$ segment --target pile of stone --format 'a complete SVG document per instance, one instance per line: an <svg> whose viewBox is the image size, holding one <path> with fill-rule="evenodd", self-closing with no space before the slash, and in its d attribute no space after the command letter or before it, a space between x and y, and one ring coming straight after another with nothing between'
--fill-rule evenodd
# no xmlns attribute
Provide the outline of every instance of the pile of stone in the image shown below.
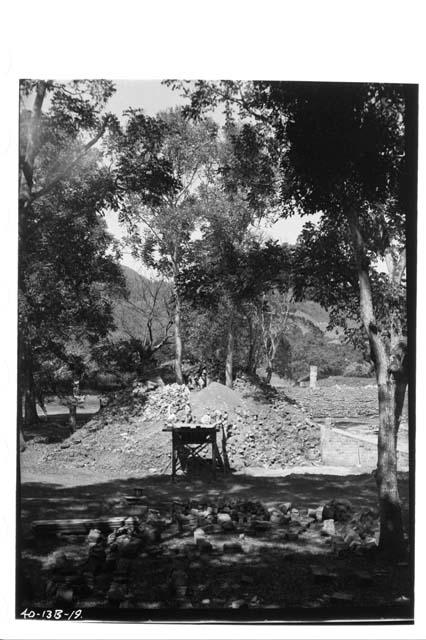
<svg viewBox="0 0 426 640"><path fill-rule="evenodd" d="M141 417L142 421L157 420L162 420L168 418L172 415L175 415L177 420L185 419L185 408L189 401L189 389L184 385L175 384L165 385L156 389L148 394Z"/></svg>
<svg viewBox="0 0 426 640"><path fill-rule="evenodd" d="M46 596L48 603L72 606L88 596L93 595L112 605L118 605L130 597L129 586L131 579L132 562L143 550L148 549L160 542L162 529L167 525L156 510L146 509L143 520L133 516L129 516L121 521L118 527L108 534L96 528L91 528L87 536L82 561L74 562L62 552L56 552L49 556L45 564Z"/></svg>
<svg viewBox="0 0 426 640"><path fill-rule="evenodd" d="M195 547L205 552L211 552L214 546L214 538L216 534L226 533L232 536L238 535L238 541L223 544L222 553L241 553L249 549L247 537L272 537L276 540L294 542L308 533L316 535L323 543L332 547L331 551L340 554L344 551L363 551L377 548L379 522L378 513L370 509L365 509L357 513L347 499L333 499L327 503L314 508L300 509L289 501L268 506L259 501L231 499L219 499L215 501L190 501L186 503L174 503L172 511L169 515L170 520L178 525L178 533L183 534L193 533Z"/></svg>
<svg viewBox="0 0 426 640"><path fill-rule="evenodd" d="M165 580L159 575L144 576L149 579L146 588L162 594L160 606L191 606L191 600L196 601L198 590L196 579L200 558L221 557L238 562L238 556L256 550L256 544L267 542L295 551L299 542L303 545L313 541L323 546L323 554L340 557L343 553L363 555L377 549L378 515L370 510L355 513L350 501L339 499L311 509L301 509L289 502L268 506L258 501L208 497L204 499L170 503L161 512L146 505L139 505L139 516L127 516L111 531L92 527L85 539L79 561L73 560L62 552L56 552L49 556L45 565L45 606L89 606L90 602L100 605L127 607L139 606L137 600L140 594L140 571L149 566L148 558L162 559L168 568L168 576ZM336 576L327 566L311 566L313 582L327 582ZM210 600L206 599L198 604L209 606ZM252 599L251 606L259 606L259 601ZM359 578L365 581L372 576L364 575Z"/></svg>
<svg viewBox="0 0 426 640"><path fill-rule="evenodd" d="M283 394L272 390L265 394L247 381L238 382L241 392L214 381L201 391L190 391L183 385L173 384L165 385L160 380L147 383L135 383L132 388L113 394L96 415L83 427L59 444L52 445L43 455L45 464L55 462L64 467L92 467L98 469L116 469L149 473L164 473L169 469L171 457L171 436L161 430L168 424L184 423L199 424L208 418L211 424L216 422L216 413L220 413L227 437L225 442L231 469L241 470L247 467L281 468L292 466L320 464L320 427L309 420L303 410ZM220 429L218 436L219 449L221 449L223 433Z"/></svg>
<svg viewBox="0 0 426 640"><path fill-rule="evenodd" d="M238 391L230 388L218 382L211 382L209 385L200 391L192 391L190 395L190 400L193 413L195 417L201 418L203 414L213 412L217 410L224 412L228 415L231 421L234 421L241 412L256 412L255 403L248 399L244 399Z"/></svg>
<svg viewBox="0 0 426 640"><path fill-rule="evenodd" d="M130 390L123 391L119 393L115 393L109 400L104 402L105 410L99 414L99 421L106 417L118 417L124 414L131 416L138 416L142 421L159 420L163 419L172 413L179 415L184 411L186 405L189 401L189 389L184 385L173 384L165 385L159 377L145 382L135 382Z"/></svg>
<svg viewBox="0 0 426 640"><path fill-rule="evenodd" d="M321 464L320 449L320 427L299 413L288 413L276 405L260 409L258 414L250 414L242 412L238 417L236 423L230 428L227 443L227 450L231 465L240 470L247 467L284 468L290 466Z"/></svg>

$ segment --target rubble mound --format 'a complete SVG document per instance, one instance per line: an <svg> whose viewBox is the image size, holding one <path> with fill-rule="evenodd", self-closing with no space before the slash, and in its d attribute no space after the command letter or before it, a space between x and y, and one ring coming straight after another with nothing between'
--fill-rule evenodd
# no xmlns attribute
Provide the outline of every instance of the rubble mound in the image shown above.
<svg viewBox="0 0 426 640"><path fill-rule="evenodd" d="M320 428L308 418L301 407L295 404L282 392L265 393L249 381L237 381L238 392L214 381L201 391L190 391L183 385L161 383L155 388L140 385L112 394L104 407L88 422L69 437L49 444L33 443L22 456L31 458L38 469L56 467L62 469L88 468L103 472L128 472L142 474L157 474L170 473L171 459L171 435L163 430L172 415L172 421L184 421L189 403L196 423L208 413L212 418L220 410L225 432L218 433L218 444L221 451L225 434L226 451L231 468L240 472L248 467L283 468L294 466L320 464Z"/></svg>
<svg viewBox="0 0 426 640"><path fill-rule="evenodd" d="M185 406L189 401L189 390L185 385L173 384L162 386L147 394L146 402L143 407L143 411L141 417L143 421L147 421L155 419L165 419L169 414L173 413L179 418L183 419L184 415Z"/></svg>
<svg viewBox="0 0 426 640"><path fill-rule="evenodd" d="M242 470L246 467L260 467L277 469L300 465L312 465L321 464L320 445L320 427L305 417L303 413L299 411L288 412L285 401L279 401L270 406L261 404L257 414L251 414L243 413L238 416L236 423L232 425L227 443L227 450L231 465L237 470Z"/></svg>
<svg viewBox="0 0 426 640"><path fill-rule="evenodd" d="M193 416L198 418L207 413L217 410L231 414L235 414L236 409L248 404L238 392L218 382L211 382L209 385L200 391L191 391L190 400Z"/></svg>

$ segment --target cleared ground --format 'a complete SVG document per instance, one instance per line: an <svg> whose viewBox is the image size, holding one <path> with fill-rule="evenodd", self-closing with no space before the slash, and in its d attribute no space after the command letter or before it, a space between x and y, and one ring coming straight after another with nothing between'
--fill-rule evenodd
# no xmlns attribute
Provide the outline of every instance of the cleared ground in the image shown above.
<svg viewBox="0 0 426 640"><path fill-rule="evenodd" d="M53 606L46 592L49 576L48 564L53 552L62 551L71 562L68 579L74 581L72 605L89 608L95 617L100 609L99 619L107 618L107 609L120 607L120 603L111 604L108 595L115 574L102 571L93 578L96 584L86 585L89 550L85 536L37 536L31 527L35 520L96 518L139 516L143 522L148 508L169 524L163 530L161 539L147 546L134 558L125 563L126 605L142 618L155 615L155 611L172 610L176 619L192 611L224 611L243 610L249 616L261 610L279 611L280 616L292 618L299 607L303 607L302 618L355 617L377 609L386 617L410 617L411 586L408 563L390 563L379 558L372 544L350 549L343 542L353 530L360 515L371 512L373 541L378 532L376 487L373 474L360 474L354 469L316 467L308 464L277 469L256 464L226 476L171 480L169 473L122 469L115 464L64 468L58 465L58 458L37 464L50 448L59 446L68 439L64 436L58 444L32 443L21 457L22 571L22 604ZM228 532L219 532L214 528L205 530L212 549L207 554L195 546L193 529L177 530L172 516L175 503L199 510L208 505L237 505L241 508L257 502L263 510L290 502L296 510L296 537L291 532L291 524L266 528L255 533L245 525ZM321 387L316 391L286 386L284 392L302 415L317 417L334 406L336 414L363 422L367 418L374 423L376 389L372 383L356 387L346 387L342 395L340 384ZM352 520L336 524L335 540L322 534L322 524L308 517L308 511L342 499L349 501ZM171 573L175 570L185 572L188 587L182 600L171 592ZM408 533L408 474L400 474L400 489L405 527ZM144 446L158 446L158 430L152 421L142 425L145 435ZM50 419L27 436L44 439L47 429L59 430ZM116 430L108 418L108 424L96 432L100 441L104 438L107 450L109 429ZM224 545L241 545L237 553L224 552ZM259 403L261 398L251 395L250 402ZM98 399L92 398L89 406L94 409ZM107 458L119 453L104 451ZM167 447L169 434L162 433ZM82 423L90 417L87 413L82 416Z"/></svg>

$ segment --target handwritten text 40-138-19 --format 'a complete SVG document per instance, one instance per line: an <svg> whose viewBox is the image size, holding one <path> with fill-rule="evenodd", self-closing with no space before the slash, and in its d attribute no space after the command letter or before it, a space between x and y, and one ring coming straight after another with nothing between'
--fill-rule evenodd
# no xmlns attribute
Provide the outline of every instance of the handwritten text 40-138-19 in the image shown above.
<svg viewBox="0 0 426 640"><path fill-rule="evenodd" d="M48 619L57 620L76 620L81 619L82 615L82 610L80 609L68 611L65 611L61 609L44 609L38 610L26 608L19 615L24 619L43 619L50 620Z"/></svg>

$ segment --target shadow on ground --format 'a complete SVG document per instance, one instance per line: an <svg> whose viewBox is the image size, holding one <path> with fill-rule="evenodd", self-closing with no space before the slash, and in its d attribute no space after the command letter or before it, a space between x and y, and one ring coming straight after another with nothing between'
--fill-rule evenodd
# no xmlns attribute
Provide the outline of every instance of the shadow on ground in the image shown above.
<svg viewBox="0 0 426 640"><path fill-rule="evenodd" d="M298 508L316 507L335 498L346 498L351 502L355 510L368 507L377 508L377 491L374 477L370 474L340 476L339 475L308 474L293 474L282 477L253 476L241 474L234 474L214 480L190 479L179 477L173 483L169 475L157 475L108 480L95 483L84 483L84 479L75 478L75 486L65 486L58 483L40 482L23 482L21 486L22 522L26 529L36 519L86 517L97 517L111 515L125 514L126 504L125 496L134 495L135 489L145 497L151 507L165 507L175 500L204 499L215 498L222 495L241 499L258 500L269 506L281 502L291 502ZM408 518L408 474L401 473L399 479L399 488L404 510L404 518Z"/></svg>
<svg viewBox="0 0 426 640"><path fill-rule="evenodd" d="M74 561L75 582L73 608L84 608L86 619L171 620L294 620L298 621L395 618L408 619L412 618L411 577L408 564L385 563L373 555L348 553L337 556L318 534L290 542L274 534L260 534L255 538L233 535L212 536L213 553L200 553L194 545L192 532L165 532L162 540L128 563L126 580L132 592L125 609L107 599L107 595L113 576L104 571L97 572L90 590L77 577L84 575L88 551L85 536L73 540L57 537L38 539L31 535L31 522L41 519L91 518L137 515L138 505L130 505L126 498L141 493L144 502L152 508L168 509L173 501L209 501L223 497L262 502L268 506L281 502L291 502L299 509L318 506L336 497L350 500L355 510L377 506L375 481L371 474L340 476L319 474L293 474L282 478L236 474L214 480L179 478L173 483L170 476L150 476L92 482L76 477L72 486L51 482L23 482L21 488L22 527L19 606L56 607L46 597L46 578L43 567L49 552L60 549ZM188 574L188 589L183 600L177 597L171 586L171 574L176 565ZM226 554L222 550L224 540L241 541L245 552ZM401 473L400 490L404 505L408 505L408 476ZM326 575L314 576L312 565L326 569ZM409 513L404 509L405 521Z"/></svg>
<svg viewBox="0 0 426 640"><path fill-rule="evenodd" d="M41 443L60 443L67 439L71 433L69 422L69 416L63 412L58 413L49 413L47 417L41 417L38 422L30 425L24 426L23 430L25 441L28 442L35 440ZM95 413L78 413L76 419L78 429L80 428L94 417Z"/></svg>

